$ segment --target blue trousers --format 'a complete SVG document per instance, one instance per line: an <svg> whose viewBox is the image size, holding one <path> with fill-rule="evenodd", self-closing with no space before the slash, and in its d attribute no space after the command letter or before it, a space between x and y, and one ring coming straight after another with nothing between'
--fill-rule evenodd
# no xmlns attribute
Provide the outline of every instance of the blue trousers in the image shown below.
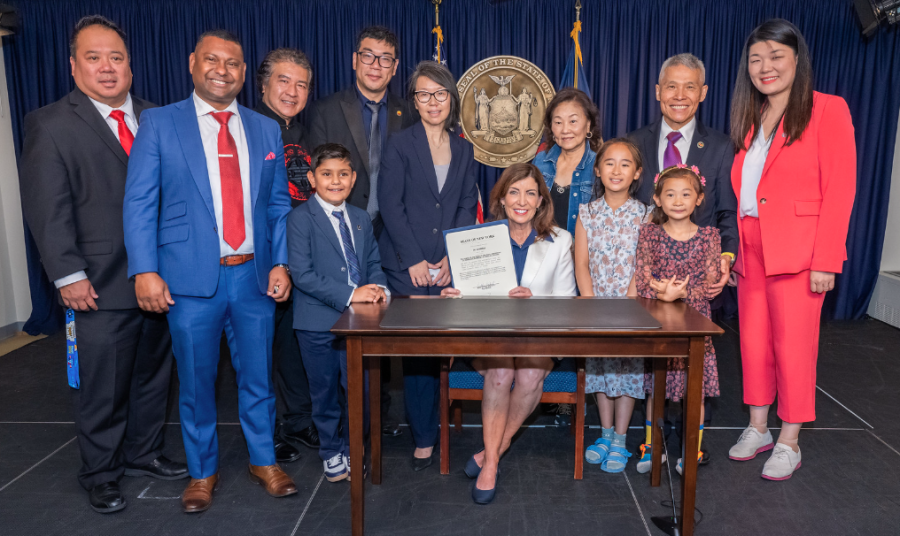
<svg viewBox="0 0 900 536"><path fill-rule="evenodd" d="M406 414L416 448L427 448L435 446L438 440L439 425L440 383L440 360L427 358L406 357L402 359L404 382L404 398ZM388 281L388 285L393 295L409 296L418 295L439 295L443 287L413 287L408 271L398 272L384 269Z"/></svg>
<svg viewBox="0 0 900 536"><path fill-rule="evenodd" d="M209 298L173 295L174 305L170 306L169 323L180 384L179 408L186 456L190 475L198 479L206 478L218 472L219 462L217 433L216 392L215 386L219 361L221 334L225 331L238 384L239 417L246 440L251 464L261 466L276 464L274 450L275 398L272 380L272 346L274 327L273 322L275 301L259 292L254 261L237 266L220 267L218 286L215 294Z"/></svg>
<svg viewBox="0 0 900 536"><path fill-rule="evenodd" d="M295 330L308 380L310 396L312 403L312 419L319 434L320 442L319 456L323 460L327 460L339 453L349 457L349 426L347 406L347 367L346 340L330 332ZM366 386L364 396L365 405L364 414L364 429L368 431L368 378L367 373L364 380Z"/></svg>

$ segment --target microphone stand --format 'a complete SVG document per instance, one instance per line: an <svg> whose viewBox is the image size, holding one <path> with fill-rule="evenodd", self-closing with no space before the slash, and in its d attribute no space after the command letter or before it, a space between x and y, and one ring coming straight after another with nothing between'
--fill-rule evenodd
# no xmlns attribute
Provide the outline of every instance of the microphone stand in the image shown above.
<svg viewBox="0 0 900 536"><path fill-rule="evenodd" d="M670 457L667 451L667 447L664 432L664 422L661 417L657 419L657 426L660 428L663 446L665 450L667 471L670 490L670 495L672 500L673 516L659 516L651 517L651 520L655 526L670 536L681 536L680 528L681 524L678 519L671 476Z"/></svg>

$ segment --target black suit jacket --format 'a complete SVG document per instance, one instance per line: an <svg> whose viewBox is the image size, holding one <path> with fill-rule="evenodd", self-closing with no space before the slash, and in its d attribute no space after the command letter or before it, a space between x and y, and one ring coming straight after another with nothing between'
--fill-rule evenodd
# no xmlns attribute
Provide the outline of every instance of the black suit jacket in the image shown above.
<svg viewBox="0 0 900 536"><path fill-rule="evenodd" d="M737 200L731 184L731 171L734 158L734 147L729 137L706 126L696 117L696 127L685 164L697 166L706 180L705 200L695 212L695 222L699 225L719 228L722 242L722 251L737 254L738 249L737 212ZM652 204L654 186L653 179L659 171L658 152L662 119L626 135L637 144L641 151L643 160L642 182L636 197L643 203Z"/></svg>
<svg viewBox="0 0 900 536"><path fill-rule="evenodd" d="M137 308L133 282L127 277L127 262L123 229L123 208L128 156L104 119L86 95L77 88L63 99L28 114L25 119L25 134L19 174L24 216L37 244L43 266L51 282L83 270L99 296L96 303L99 309L111 310ZM142 111L157 106L132 95L135 118L139 119Z"/></svg>
<svg viewBox="0 0 900 536"><path fill-rule="evenodd" d="M477 199L476 168L472 144L451 132L449 136L451 160L445 184L440 192L425 129L420 121L411 127L400 132L391 138L386 148L378 183L379 205L385 228L378 240L383 268L401 272L424 260L433 264L439 262L445 255L444 230L475 224Z"/></svg>
<svg viewBox="0 0 900 536"><path fill-rule="evenodd" d="M357 174L357 180L347 202L352 205L363 209L367 209L370 187L369 176L370 172L366 131L368 127L364 124L356 84L319 101L314 102L310 110L308 134L310 145L310 152L320 145L326 143L338 143L346 147L351 153L353 167ZM395 133L414 124L417 120L417 114L412 113L408 103L400 98L388 93L387 127L388 139ZM380 236L381 226L380 217L375 219L375 234ZM383 140L383 148L387 147L387 140Z"/></svg>

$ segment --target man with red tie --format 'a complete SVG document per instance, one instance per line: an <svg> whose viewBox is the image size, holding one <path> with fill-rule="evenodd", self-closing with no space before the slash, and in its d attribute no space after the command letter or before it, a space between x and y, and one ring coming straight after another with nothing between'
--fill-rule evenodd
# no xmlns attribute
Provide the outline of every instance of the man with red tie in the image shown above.
<svg viewBox="0 0 900 536"><path fill-rule="evenodd" d="M76 89L62 99L27 115L20 176L24 215L37 244L44 269L59 291L61 304L74 310L80 370L80 389L73 391L77 437L82 459L79 482L90 494L90 506L99 513L119 511L127 505L117 484L123 474L171 480L188 477L186 466L162 456L164 420L172 365L171 341L165 315L140 310L135 295L133 282L129 280L122 222L122 212L127 166L141 112L156 106L129 94L132 78L124 32L113 22L100 16L87 16L77 22L70 44L70 60Z"/></svg>
<svg viewBox="0 0 900 536"><path fill-rule="evenodd" d="M231 32L216 30L202 34L188 62L196 91L184 101L145 112L132 150L124 201L125 242L128 253L128 275L135 278L137 301L143 310L168 314L180 383L180 418L191 481L182 498L185 513L202 512L210 507L219 472L215 386L222 331L226 334L237 379L240 420L249 452L249 476L275 498L298 493L294 484L276 463L274 445L275 399L271 375L275 303L287 300L292 286L287 269L286 218L291 206L280 129L276 122L237 104L235 98L243 86L246 69L241 44Z"/></svg>

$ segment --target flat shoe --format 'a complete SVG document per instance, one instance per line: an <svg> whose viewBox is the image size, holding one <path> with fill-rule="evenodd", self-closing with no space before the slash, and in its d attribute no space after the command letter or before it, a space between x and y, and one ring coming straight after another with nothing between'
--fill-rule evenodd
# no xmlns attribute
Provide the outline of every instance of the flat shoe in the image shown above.
<svg viewBox="0 0 900 536"><path fill-rule="evenodd" d="M472 492L472 498L475 503L481 505L486 505L491 503L495 497L497 484L499 480L499 465L495 479L495 487L489 490L482 490L477 488L477 482L473 483Z"/></svg>
<svg viewBox="0 0 900 536"><path fill-rule="evenodd" d="M481 467L476 463L475 456L486 449L482 448L474 454L467 460L464 471L467 477L471 479L475 479L480 475Z"/></svg>

